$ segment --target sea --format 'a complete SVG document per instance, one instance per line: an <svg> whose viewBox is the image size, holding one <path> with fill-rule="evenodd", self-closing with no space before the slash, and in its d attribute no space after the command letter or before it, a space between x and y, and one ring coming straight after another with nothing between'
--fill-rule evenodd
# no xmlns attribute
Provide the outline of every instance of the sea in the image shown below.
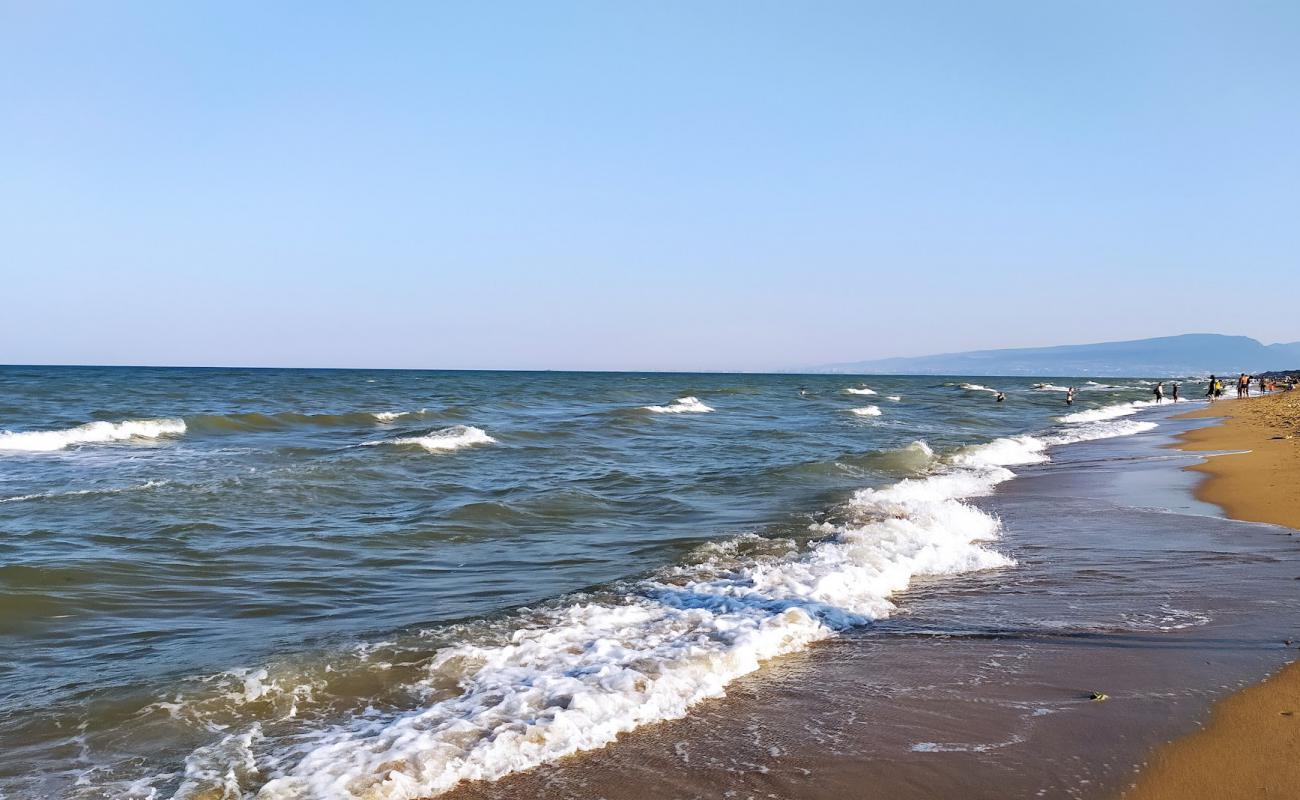
<svg viewBox="0 0 1300 800"><path fill-rule="evenodd" d="M1122 784L1141 748L1114 746L1075 771L1052 766L1051 720L1092 718L1095 730L1127 730L1141 746L1190 727L1212 698L1281 664L1299 611L1293 541L1280 528L1233 522L1191 498L1190 456L1167 449L1171 434L1188 426L1152 400L1151 379L54 367L0 367L0 798L376 799L499 792L501 797L694 796L842 797L865 764L904 764L870 778L896 798L919 786L986 787L990 796L1077 795ZM1100 675L1179 680L1127 708L1167 693L1161 725L1103 718L1083 692ZM986 766L1004 757L1024 787L995 772L969 784L972 753ZM1146 655L1127 667L1108 660L1121 651ZM1208 648L1230 654L1195 670Z"/></svg>

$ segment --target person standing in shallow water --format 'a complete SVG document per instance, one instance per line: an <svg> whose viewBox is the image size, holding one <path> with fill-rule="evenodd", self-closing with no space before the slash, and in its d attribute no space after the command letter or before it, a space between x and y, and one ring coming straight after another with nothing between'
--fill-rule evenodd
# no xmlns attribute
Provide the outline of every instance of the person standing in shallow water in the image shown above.
<svg viewBox="0 0 1300 800"><path fill-rule="evenodd" d="M1065 400L1067 406L1071 406L1074 401L1075 387L1069 387L1067 390Z"/></svg>
<svg viewBox="0 0 1300 800"><path fill-rule="evenodd" d="M1215 375L1211 375L1208 383L1206 395L1210 402L1214 402L1216 398L1216 388L1218 385L1218 381Z"/></svg>
<svg viewBox="0 0 1300 800"><path fill-rule="evenodd" d="M1177 403L1179 399L1179 385L1177 382L1173 382L1171 386L1171 399L1173 403Z"/></svg>
<svg viewBox="0 0 1300 800"><path fill-rule="evenodd" d="M1158 382L1153 388L1153 393L1156 404L1162 403L1164 396L1164 391L1163 382Z"/></svg>

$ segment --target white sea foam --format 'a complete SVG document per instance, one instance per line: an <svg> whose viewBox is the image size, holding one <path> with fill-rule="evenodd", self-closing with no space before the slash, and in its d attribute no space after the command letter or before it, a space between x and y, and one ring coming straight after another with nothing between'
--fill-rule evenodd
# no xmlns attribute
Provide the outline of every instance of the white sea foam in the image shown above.
<svg viewBox="0 0 1300 800"><path fill-rule="evenodd" d="M21 451L54 451L76 445L106 443L139 439L155 439L166 436L183 434L186 430L186 423L180 419L144 419L118 422L96 421L68 429L47 431L0 432L0 450Z"/></svg>
<svg viewBox="0 0 1300 800"><path fill-rule="evenodd" d="M406 445L419 446L429 451L448 451L481 444L491 444L497 441L483 430L473 426L458 425L447 428L436 430L422 436L398 438L365 442L364 445Z"/></svg>
<svg viewBox="0 0 1300 800"><path fill-rule="evenodd" d="M873 405L850 409L852 413L861 416L880 416L882 413L881 409L877 406Z"/></svg>
<svg viewBox="0 0 1300 800"><path fill-rule="evenodd" d="M1129 420L1103 421L1085 422L1052 432L1035 436L1029 435L999 438L987 443L961 448L949 458L950 463L965 467L998 467L1042 463L1049 460L1045 451L1051 446L1129 435L1153 429L1157 426L1154 422Z"/></svg>
<svg viewBox="0 0 1300 800"><path fill-rule="evenodd" d="M902 400L901 396L895 395L886 396L886 399L891 401L898 402Z"/></svg>
<svg viewBox="0 0 1300 800"><path fill-rule="evenodd" d="M1112 419L1133 414L1142 409L1154 405L1152 401L1139 401L1116 404L1069 414L1059 417L1059 421L1067 423L1094 422Z"/></svg>
<svg viewBox="0 0 1300 800"><path fill-rule="evenodd" d="M707 406L694 396L685 396L674 400L671 404L664 406L642 406L644 410L659 413L707 413L715 410L711 407Z"/></svg>
<svg viewBox="0 0 1300 800"><path fill-rule="evenodd" d="M877 391L864 386L860 386L856 387L847 387L844 391L851 394L862 395L876 395Z"/></svg>
<svg viewBox="0 0 1300 800"><path fill-rule="evenodd" d="M960 388L969 391L975 391L992 393L997 394L998 390L978 384L966 383L960 384Z"/></svg>
<svg viewBox="0 0 1300 800"><path fill-rule="evenodd" d="M378 421L383 422L390 422L406 416L416 416L425 414L427 410L422 408L417 411L383 412L376 412L371 415Z"/></svg>
<svg viewBox="0 0 1300 800"><path fill-rule="evenodd" d="M1070 387L1060 386L1049 383L1035 383L1032 388L1038 391L1063 392L1067 392Z"/></svg>

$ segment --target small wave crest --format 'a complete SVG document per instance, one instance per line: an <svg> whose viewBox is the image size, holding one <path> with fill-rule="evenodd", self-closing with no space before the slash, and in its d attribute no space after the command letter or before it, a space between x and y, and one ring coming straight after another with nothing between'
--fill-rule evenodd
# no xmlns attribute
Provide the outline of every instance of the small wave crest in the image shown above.
<svg viewBox="0 0 1300 800"><path fill-rule="evenodd" d="M868 406L850 409L853 414L861 416L880 416L882 413L881 409L875 405L868 405Z"/></svg>
<svg viewBox="0 0 1300 800"><path fill-rule="evenodd" d="M475 445L495 443L497 440L478 427L459 425L437 430L421 436L403 437L362 443L370 446L377 445L418 446L432 452L454 450Z"/></svg>
<svg viewBox="0 0 1300 800"><path fill-rule="evenodd" d="M1153 405L1153 401L1143 401L1139 400L1125 403L1115 404L1073 413L1059 417L1058 420L1065 423L1079 423L1105 421L1133 414L1142 409Z"/></svg>
<svg viewBox="0 0 1300 800"><path fill-rule="evenodd" d="M707 406L696 397L692 396L686 396L675 399L671 404L661 406L646 406L640 407L644 410L656 413L670 413L674 414L687 413L707 413L715 410L711 407Z"/></svg>
<svg viewBox="0 0 1300 800"><path fill-rule="evenodd" d="M856 387L848 387L844 390L846 393L860 395L877 395L876 391L867 387L860 385Z"/></svg>
<svg viewBox="0 0 1300 800"><path fill-rule="evenodd" d="M143 491L167 485L167 480L149 480L142 484L130 486L75 490L60 492L43 492L4 498L0 498L0 503L11 503L70 497L109 495L127 492Z"/></svg>
<svg viewBox="0 0 1300 800"><path fill-rule="evenodd" d="M38 452L56 451L75 445L108 443L135 440L150 440L184 433L188 427L182 419L154 419L130 420L119 422L96 421L68 429L48 431L0 432L0 450Z"/></svg>
<svg viewBox="0 0 1300 800"><path fill-rule="evenodd" d="M300 426L329 427L372 427L376 422L387 423L406 418L422 418L430 415L426 408L415 411L401 411L326 413L279 412L275 413L250 412L234 414L193 415L186 420L190 428L197 433L219 433L273 431L295 428Z"/></svg>
<svg viewBox="0 0 1300 800"><path fill-rule="evenodd" d="M997 394L998 390L978 384L970 383L961 383L958 388L968 391L983 392Z"/></svg>

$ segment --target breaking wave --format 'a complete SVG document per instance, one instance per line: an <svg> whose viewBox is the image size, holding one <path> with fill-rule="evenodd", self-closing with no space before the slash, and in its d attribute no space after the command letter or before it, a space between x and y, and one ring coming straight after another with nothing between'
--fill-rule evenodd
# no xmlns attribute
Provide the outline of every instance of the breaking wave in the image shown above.
<svg viewBox="0 0 1300 800"><path fill-rule="evenodd" d="M497 441L483 430L473 426L459 425L433 431L425 435L372 441L361 443L368 446L381 445L408 446L418 446L432 452L454 450L475 445L495 443Z"/></svg>
<svg viewBox="0 0 1300 800"><path fill-rule="evenodd" d="M864 386L860 386L856 387L849 387L844 390L847 393L859 395L876 395L877 391Z"/></svg>
<svg viewBox="0 0 1300 800"><path fill-rule="evenodd" d="M16 432L6 431L0 432L0 450L38 452L56 451L75 445L96 444L138 440L150 440L168 436L184 434L188 426L182 419L144 419L118 422L96 421L65 430Z"/></svg>
<svg viewBox="0 0 1300 800"><path fill-rule="evenodd" d="M1059 417L1059 421L1067 423L1078 423L1103 421L1131 415L1142 409L1153 405L1153 401L1143 401L1140 400L1116 404L1069 414Z"/></svg>
<svg viewBox="0 0 1300 800"><path fill-rule="evenodd" d="M490 780L607 744L637 727L684 716L699 702L724 695L729 684L768 660L894 613L893 596L922 576L954 575L1015 565L1012 559L994 549L1002 523L969 502L1015 476L1009 466L1045 462L1051 445L1137 433L1153 423L1123 420L1084 423L1034 436L1005 437L938 457L924 441L904 448L929 474L855 492L830 522L811 525L811 542L749 535L704 545L683 562L660 570L647 578L566 597L504 617L450 626L444 646L418 658L399 656L380 663L362 659L319 670L310 684L258 670L224 673L228 701L254 708L270 704L281 717L248 719L225 728L220 740L195 750L186 761L180 799L214 796L268 800L348 799L395 800L438 795L467 780ZM380 670L391 679L402 675L404 703L371 703L342 718L308 714L286 734L282 727L303 704L330 705L331 683L357 681L357 669Z"/></svg>
<svg viewBox="0 0 1300 800"><path fill-rule="evenodd" d="M715 410L711 407L707 406L694 396L685 396L675 400L670 404L663 406L643 406L642 409L656 413L707 413Z"/></svg>
<svg viewBox="0 0 1300 800"><path fill-rule="evenodd" d="M877 406L873 405L850 409L852 413L861 416L880 416L882 413L881 409Z"/></svg>

